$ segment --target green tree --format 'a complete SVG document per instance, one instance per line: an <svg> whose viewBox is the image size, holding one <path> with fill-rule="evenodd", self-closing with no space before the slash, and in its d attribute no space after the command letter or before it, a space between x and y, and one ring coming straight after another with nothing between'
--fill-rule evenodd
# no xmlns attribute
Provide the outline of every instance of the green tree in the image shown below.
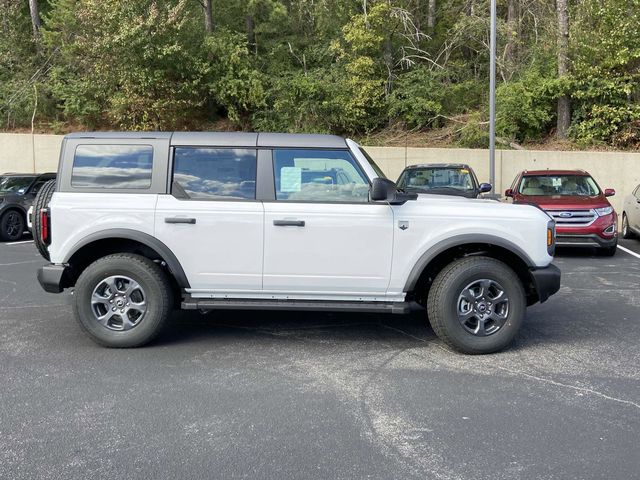
<svg viewBox="0 0 640 480"><path fill-rule="evenodd" d="M120 128L149 129L181 128L188 125L194 114L198 115L203 104L207 68L202 53L203 34L196 13L188 0L175 2L151 0L130 1L122 0L55 0L47 19L44 37L49 48L60 48L60 59L51 74L51 87L66 115L70 118L76 118L92 126L114 125Z"/></svg>

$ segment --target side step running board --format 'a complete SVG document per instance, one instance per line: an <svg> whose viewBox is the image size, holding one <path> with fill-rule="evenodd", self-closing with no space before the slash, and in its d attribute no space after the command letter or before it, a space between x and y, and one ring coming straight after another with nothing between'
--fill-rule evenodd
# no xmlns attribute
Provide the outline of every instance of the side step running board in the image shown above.
<svg viewBox="0 0 640 480"><path fill-rule="evenodd" d="M424 309L415 302L363 302L339 301L293 300L267 300L261 299L257 300L245 299L216 299L196 298L186 295L181 304L181 308L187 310L221 310L226 309L249 310L289 310L312 311L353 312L407 314L412 311Z"/></svg>

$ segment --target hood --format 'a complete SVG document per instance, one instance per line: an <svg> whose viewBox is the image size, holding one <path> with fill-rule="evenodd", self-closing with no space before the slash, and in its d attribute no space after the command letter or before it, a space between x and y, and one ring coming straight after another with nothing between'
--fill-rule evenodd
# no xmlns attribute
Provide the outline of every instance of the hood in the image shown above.
<svg viewBox="0 0 640 480"><path fill-rule="evenodd" d="M523 204L530 203L545 209L555 210L566 209L591 209L598 208L610 205L608 201L604 195L590 196L575 196L558 195L554 196L531 196L519 197L516 203Z"/></svg>
<svg viewBox="0 0 640 480"><path fill-rule="evenodd" d="M467 198L451 195L419 194L417 200L413 201L408 201L405 205L412 209L417 209L432 212L442 209L454 209L451 211L458 212L462 216L470 216L478 218L485 217L493 217L502 219L509 218L519 219L526 218L543 218L548 221L550 216L538 208L528 204L514 204L502 202L487 198Z"/></svg>

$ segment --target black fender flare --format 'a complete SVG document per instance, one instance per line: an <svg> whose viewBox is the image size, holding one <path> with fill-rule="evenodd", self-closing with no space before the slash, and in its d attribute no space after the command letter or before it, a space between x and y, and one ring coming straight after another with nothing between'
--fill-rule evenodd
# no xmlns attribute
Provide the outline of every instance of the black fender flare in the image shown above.
<svg viewBox="0 0 640 480"><path fill-rule="evenodd" d="M410 292L414 289L421 274L428 264L441 253L451 248L468 244L484 244L496 246L506 249L519 258L530 268L535 268L535 263L524 250L512 242L500 237L488 234L463 234L450 237L438 243L422 254L412 269L405 283L404 292Z"/></svg>
<svg viewBox="0 0 640 480"><path fill-rule="evenodd" d="M152 249L158 253L166 263L170 272L175 278L178 284L182 288L191 288L185 273L179 261L173 252L162 242L156 238L148 234L139 231L128 229L107 229L89 235L76 244L64 258L63 263L67 263L74 254L87 245L96 241L112 238L115 239L124 239L136 241Z"/></svg>

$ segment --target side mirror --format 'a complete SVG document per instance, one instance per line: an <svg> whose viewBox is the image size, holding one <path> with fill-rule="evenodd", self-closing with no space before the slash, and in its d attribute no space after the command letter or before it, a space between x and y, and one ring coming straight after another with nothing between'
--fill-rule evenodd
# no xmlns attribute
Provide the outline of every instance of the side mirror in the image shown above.
<svg viewBox="0 0 640 480"><path fill-rule="evenodd" d="M479 187L479 193L486 193L491 191L493 187L492 186L491 184L487 183L481 183Z"/></svg>
<svg viewBox="0 0 640 480"><path fill-rule="evenodd" d="M373 180L370 195L371 200L374 201L387 202L393 205L398 205L403 204L407 201L417 199L418 195L416 194L400 192L397 189L396 185L393 181L378 177Z"/></svg>
<svg viewBox="0 0 640 480"><path fill-rule="evenodd" d="M605 197L610 197L615 195L615 189L607 188L609 189L605 189L604 193Z"/></svg>
<svg viewBox="0 0 640 480"><path fill-rule="evenodd" d="M514 193L512 189L510 188L505 191L505 197L513 197L514 195Z"/></svg>
<svg viewBox="0 0 640 480"><path fill-rule="evenodd" d="M25 193L27 189L27 188L24 187L19 189L18 188L17 193L21 195L25 194Z"/></svg>

